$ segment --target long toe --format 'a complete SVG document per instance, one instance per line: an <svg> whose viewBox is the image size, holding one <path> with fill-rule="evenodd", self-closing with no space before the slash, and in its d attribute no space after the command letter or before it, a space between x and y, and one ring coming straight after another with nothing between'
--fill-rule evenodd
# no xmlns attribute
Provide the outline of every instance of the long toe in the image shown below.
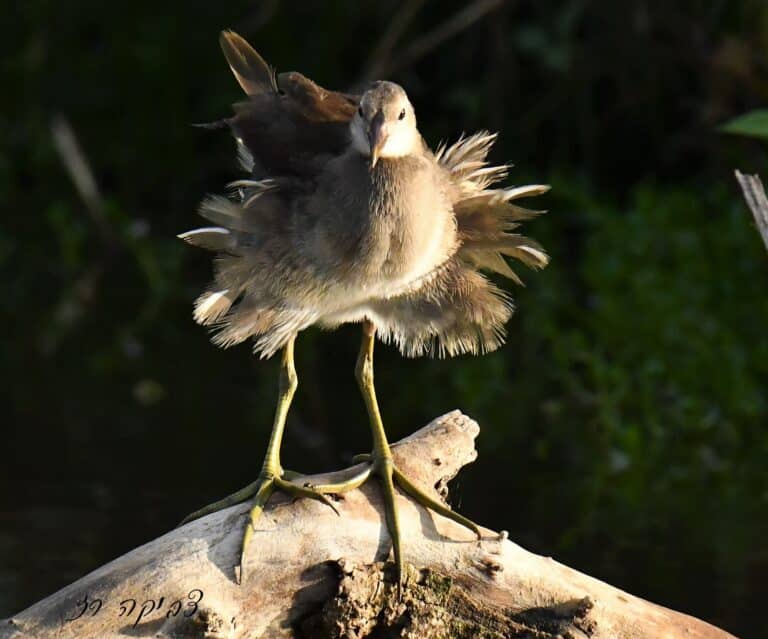
<svg viewBox="0 0 768 639"><path fill-rule="evenodd" d="M394 465L390 457L374 459L373 470L380 480L384 503L386 523L391 538L395 565L398 593L402 592L403 566L403 561L401 547L401 532L393 479Z"/></svg>
<svg viewBox="0 0 768 639"><path fill-rule="evenodd" d="M259 486L252 503L242 541L239 565L235 569L235 579L238 584L242 583L245 576L244 567L244 562L246 551L249 546L254 533L256 529L256 525L268 501L275 489L275 478L259 479Z"/></svg>
<svg viewBox="0 0 768 639"><path fill-rule="evenodd" d="M260 488L260 480L256 480L247 486L224 498L208 505L192 513L184 518L178 525L178 527L205 516L243 502L254 496Z"/></svg>
<svg viewBox="0 0 768 639"><path fill-rule="evenodd" d="M343 494L359 487L368 480L372 472L372 467L368 465L361 470L348 474L338 481L324 484L308 484L307 486L317 493L328 494Z"/></svg>
<svg viewBox="0 0 768 639"><path fill-rule="evenodd" d="M275 480L275 488L284 492L296 498L307 498L319 501L330 507L338 516L340 514L331 500L324 494L309 484L303 485L295 483L279 478Z"/></svg>
<svg viewBox="0 0 768 639"><path fill-rule="evenodd" d="M430 496L408 479L397 467L393 467L393 475L395 483L406 493L412 498L424 507L456 522L464 526L476 534L479 540L481 537L481 532L477 524L460 514L452 510L446 505Z"/></svg>

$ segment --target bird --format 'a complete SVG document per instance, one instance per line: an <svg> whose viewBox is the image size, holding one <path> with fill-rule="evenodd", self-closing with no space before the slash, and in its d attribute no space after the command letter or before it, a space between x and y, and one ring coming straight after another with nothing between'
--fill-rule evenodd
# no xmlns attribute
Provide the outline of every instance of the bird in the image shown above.
<svg viewBox="0 0 768 639"><path fill-rule="evenodd" d="M195 302L194 321L212 329L214 344L226 348L252 339L254 354L267 359L280 352L279 394L270 439L258 478L246 487L189 515L183 523L247 500L251 504L235 578L241 583L247 550L260 515L275 491L317 500L336 510L328 495L352 490L375 476L380 482L398 582L403 574L402 538L396 501L396 487L427 509L457 522L480 536L479 526L422 491L395 465L375 393L373 361L375 339L396 346L404 357L486 354L502 345L513 305L510 295L487 277L495 274L523 284L506 259L510 257L535 270L545 267L549 257L540 244L516 231L520 224L542 213L518 205L518 199L544 194L550 187L540 184L511 187L496 186L508 176L509 165L491 165L486 158L497 136L484 130L431 150L419 132L414 108L402 86L390 81L374 81L359 95L325 89L298 72L276 73L243 37L228 29L219 36L225 59L247 98L233 106L233 115L206 126L230 129L236 141L238 159L246 177L230 182L226 195L208 195L197 212L212 224L180 234L182 241L214 252L214 280ZM368 413L372 438L372 452L358 457L364 467L336 484L312 485L282 466L280 452L286 417L298 384L294 361L296 335L312 325L331 330L346 323L360 323L363 333L354 372Z"/></svg>

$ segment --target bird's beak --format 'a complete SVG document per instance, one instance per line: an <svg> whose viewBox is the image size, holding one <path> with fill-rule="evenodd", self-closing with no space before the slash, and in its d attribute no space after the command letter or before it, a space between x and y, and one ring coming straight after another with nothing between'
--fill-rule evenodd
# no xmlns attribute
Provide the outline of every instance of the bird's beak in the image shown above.
<svg viewBox="0 0 768 639"><path fill-rule="evenodd" d="M375 167L379 157L380 152L386 141L387 137L383 113L380 110L374 117L370 124L368 137L370 150L371 164L371 168Z"/></svg>

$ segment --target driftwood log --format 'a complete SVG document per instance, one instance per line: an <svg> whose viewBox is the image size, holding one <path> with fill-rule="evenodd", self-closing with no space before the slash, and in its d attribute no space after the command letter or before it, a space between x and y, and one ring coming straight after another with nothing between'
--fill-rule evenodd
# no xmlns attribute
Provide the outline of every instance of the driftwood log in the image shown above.
<svg viewBox="0 0 768 639"><path fill-rule="evenodd" d="M403 496L399 497L407 572L405 586L399 598L392 581L389 538L383 523L379 488L374 481L336 499L340 517L322 503L306 500L291 502L276 493L262 517L247 556L245 581L239 586L233 581L247 505L235 506L186 525L124 555L0 624L0 638L106 639L110 637L206 638L305 637L530 638L723 639L731 635L699 620L640 599L549 559L532 554L508 540L506 534L484 529L482 541L452 522L427 512ZM397 464L418 483L444 498L447 482L466 464L477 458L473 443L480 427L456 410L437 419L393 448ZM322 479L339 478L337 472Z"/></svg>

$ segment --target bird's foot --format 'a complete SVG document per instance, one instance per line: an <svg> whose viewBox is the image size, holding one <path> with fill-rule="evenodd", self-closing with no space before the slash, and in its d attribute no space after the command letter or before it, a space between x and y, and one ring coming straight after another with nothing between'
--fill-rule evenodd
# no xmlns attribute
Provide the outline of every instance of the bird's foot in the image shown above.
<svg viewBox="0 0 768 639"><path fill-rule="evenodd" d="M403 565L401 550L401 535L395 497L395 485L422 506L456 522L474 532L480 540L481 534L479 527L473 522L426 493L405 476L396 466L390 455L360 454L352 460L356 462L369 462L365 469L338 483L321 485L312 485L311 489L320 493L342 493L358 487L374 475L379 478L383 491L386 521L392 542L399 591L402 587Z"/></svg>
<svg viewBox="0 0 768 639"><path fill-rule="evenodd" d="M284 470L275 473L263 470L257 480L242 489L187 516L180 525L240 503L250 499L252 503L242 541L239 566L235 569L235 579L239 585L244 578L244 558L258 521L264 509L272 494L277 490L296 498L310 498L321 502L329 506L338 515L338 511L331 500L323 493L308 484L293 483L303 477L300 473Z"/></svg>

